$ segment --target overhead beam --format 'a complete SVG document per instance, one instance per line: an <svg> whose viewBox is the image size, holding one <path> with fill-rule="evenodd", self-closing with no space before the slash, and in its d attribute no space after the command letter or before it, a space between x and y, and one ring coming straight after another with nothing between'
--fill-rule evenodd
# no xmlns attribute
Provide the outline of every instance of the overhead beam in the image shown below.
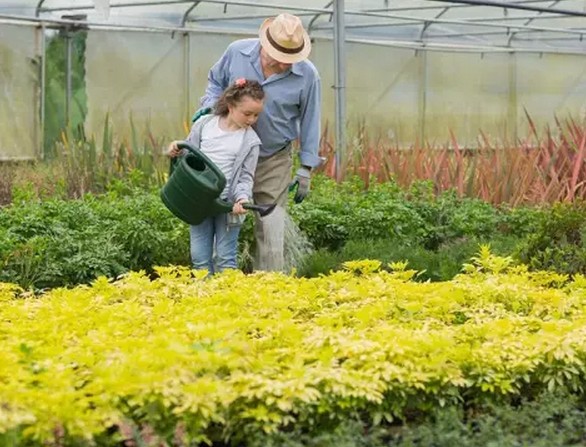
<svg viewBox="0 0 586 447"><path fill-rule="evenodd" d="M571 16L586 17L586 12L571 10L556 8L551 8L535 6L520 3L488 0L429 0L432 1L445 3L464 4L476 6L487 6L504 8L509 9L523 10L539 12L557 13Z"/></svg>
<svg viewBox="0 0 586 447"><path fill-rule="evenodd" d="M353 28L381 26L395 27L400 26L422 26L423 30L422 34L429 38L441 38L442 35L430 34L430 26L437 24L464 26L473 26L500 30L513 37L518 33L537 32L573 35L583 39L586 29L555 27L534 26L529 24L538 18L544 18L543 14L548 13L548 19L553 13L561 16L552 18L586 16L583 12L557 8L535 6L534 3L543 3L545 0L530 0L514 2L507 2L488 0L429 0L430 6L395 8L387 8L382 11L394 11L405 10L416 11L424 9L439 9L446 12L448 8L458 8L480 6L490 6L511 9L526 10L540 12L533 18L528 18L526 24L502 23L520 19L512 16L495 18L494 22L490 20L473 18L467 19L448 19L441 17L441 13L435 17L428 19L411 15L374 12L370 10L346 10L344 15L349 16L370 17L379 19L394 20L395 23L346 24L345 28ZM290 4L268 4L245 0L144 0L137 2L123 2L111 4L112 8L148 6L160 6L178 4L192 4L183 16L182 29L187 22L197 21L189 19L189 14L199 3L207 3L282 10L291 11L300 15L313 15L311 29L316 31L330 29L334 27L327 24L315 26L315 18L325 14L332 16L333 12L331 0L324 8L315 8L296 6ZM38 0L36 14L43 12L94 9L94 4L80 5L68 7L42 8L46 0ZM212 17L208 20L241 19L245 17L261 18L265 16L260 15ZM490 31L479 33L472 30L465 35L491 35ZM443 35L447 37L455 37L457 33ZM205 22L207 18L198 18L199 23ZM430 4L434 2L440 3L438 6ZM565 0L555 0L555 4Z"/></svg>
<svg viewBox="0 0 586 447"><path fill-rule="evenodd" d="M394 40L383 40L361 39L347 38L345 42L377 46L417 50L444 52L465 53L482 53L484 54L497 53L549 54L559 54L584 56L584 49L558 49L550 47L538 47L532 48L499 46L495 45L488 46L453 44L433 42L421 42Z"/></svg>
<svg viewBox="0 0 586 447"><path fill-rule="evenodd" d="M408 11L414 11L427 10L440 9L446 7L443 5L428 5L424 6L409 6L397 7L375 8L370 8L362 10L365 12L385 12ZM451 10L452 9L467 8L472 7L478 5L460 4L454 4L449 6ZM542 3L547 0L524 0L516 2L518 4L523 4ZM567 0L560 0L563 1L569 1Z"/></svg>
<svg viewBox="0 0 586 447"><path fill-rule="evenodd" d="M313 26L316 21L323 13L318 13L313 16L308 25L308 33L312 31ZM331 8L330 7L333 5L334 1L335 0L331 0L326 4L325 9ZM330 20L332 19L332 15L330 15Z"/></svg>
<svg viewBox="0 0 586 447"><path fill-rule="evenodd" d="M194 1L192 5L186 10L182 18L181 25L182 27L185 26L185 25L190 13L202 2L198 0L199 1Z"/></svg>
<svg viewBox="0 0 586 447"><path fill-rule="evenodd" d="M424 36L432 22L428 21L426 21L420 32L419 36L420 40L423 40ZM441 18L441 16L445 14L450 8L448 7L444 7L440 12L435 15L434 20L437 20Z"/></svg>
<svg viewBox="0 0 586 447"><path fill-rule="evenodd" d="M438 18L422 18L409 16L395 15L378 15L380 16L400 20L404 20L407 22L400 24L389 24L389 26L406 25L424 25L428 22L431 24L426 26L429 26L435 24L445 24L471 26L479 27L496 28L508 30L526 30L559 33L563 33L580 35L584 34L584 31L572 29L522 25L493 23L491 22L479 24L479 23L460 20ZM314 29L323 29L323 30L332 28L332 25L323 25L318 27L314 27Z"/></svg>
<svg viewBox="0 0 586 447"><path fill-rule="evenodd" d="M351 43L426 51L479 53L506 53L563 54L584 56L584 50L580 48L576 49L570 48L535 47L531 48L494 46L452 44L428 42L424 43L409 41L393 40L360 39L347 37L346 42ZM256 31L241 29L228 30L213 28L173 27L106 24L102 22L91 22L83 22L90 29L137 32L171 33L176 32L217 35L245 35L256 36ZM13 23L17 22L57 29L72 24L79 24L79 22L65 19L45 19L6 14L0 14L0 22ZM326 41L333 41L331 36L314 35L315 39Z"/></svg>
<svg viewBox="0 0 586 447"><path fill-rule="evenodd" d="M478 31L476 32L451 32L440 34L441 33L428 34L427 37L436 39L441 38L451 38L471 36L509 36L509 34L496 31ZM585 36L586 38L586 30L584 30L580 36L572 37L569 36L549 37L542 34L539 36L539 40L565 40L582 41ZM522 30L514 32L518 35L526 36L524 40L535 39L529 33L535 32L531 30Z"/></svg>
<svg viewBox="0 0 586 447"><path fill-rule="evenodd" d="M38 17L40 16L40 14L42 6L45 1L46 0L39 0L35 9L35 16Z"/></svg>
<svg viewBox="0 0 586 447"><path fill-rule="evenodd" d="M229 15L225 15L208 17L203 17L191 18L187 20L187 22L194 23L210 22L219 21L235 21L246 20L263 19L267 18L267 14L252 14L248 15L244 14L245 15L237 15L233 16ZM315 16L314 12L299 12L294 15L301 17Z"/></svg>
<svg viewBox="0 0 586 447"><path fill-rule="evenodd" d="M498 17L494 16L488 17L468 17L458 19L463 21L478 23L480 26L484 22L512 21L519 20L527 21L529 19L572 19L573 17L565 15L542 15L538 16L508 16ZM402 23L395 23L376 21L378 22L369 22L346 24L346 29L355 28L369 28L380 27L397 26L410 25L413 23L400 22ZM329 29L334 26L329 25L324 25L316 27L314 29ZM432 20L434 19L423 19L420 21ZM207 21L207 19L202 19L202 21ZM529 23L524 23L525 25Z"/></svg>
<svg viewBox="0 0 586 447"><path fill-rule="evenodd" d="M525 25L529 25L535 18L539 17L544 13L542 12L538 12L538 14L534 17L530 19L525 22ZM511 35L508 40L509 46L513 40L516 36L517 32L515 32L511 34ZM550 7L556 6L561 0L554 0L550 5ZM569 17L571 16L567 16L565 17Z"/></svg>
<svg viewBox="0 0 586 447"><path fill-rule="evenodd" d="M299 7L281 4L267 4L244 1L232 0L202 0L202 2L226 5L243 6L249 6L261 8L277 9L293 11L309 12L320 13L318 12L331 13L331 10L317 8ZM131 7L150 6L163 6L167 5L193 3L194 0L171 0L165 1L145 0L147 1L115 3L110 5L111 8ZM77 10L86 10L95 8L93 4L84 4L86 5L81 5L65 7L40 8L40 12L66 11Z"/></svg>
<svg viewBox="0 0 586 447"><path fill-rule="evenodd" d="M374 13L352 10L346 10L345 15L385 18L409 21L415 24L422 24L428 28L427 21L431 24L440 23L444 24L465 25L477 25L466 21L449 19L427 19L418 17L390 14ZM281 4L261 4L253 2L236 0L201 0L202 2L226 5L253 6L259 8L277 9L282 10L291 11L312 12L322 14L332 14L333 10L326 8L318 8L298 7ZM518 25L514 25L490 23L486 23L481 26L511 29L532 29L536 31L543 31L576 34L580 35L583 33L559 28L533 27ZM148 1L137 3L128 3L112 4L111 7L124 7L146 5L164 5L176 3L192 3L193 0L174 0L170 1ZM43 11L75 10L84 9L90 9L95 6L92 5L64 8L44 8ZM476 0L453 0L463 2ZM563 10L557 10L548 12L558 12ZM442 0L429 0L432 1L444 1ZM581 14L586 16L586 12ZM525 5L517 5L521 7Z"/></svg>

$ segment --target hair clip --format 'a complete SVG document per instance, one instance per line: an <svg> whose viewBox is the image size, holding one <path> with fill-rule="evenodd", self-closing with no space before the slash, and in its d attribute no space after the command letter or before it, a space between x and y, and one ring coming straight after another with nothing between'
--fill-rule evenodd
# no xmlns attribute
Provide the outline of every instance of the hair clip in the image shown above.
<svg viewBox="0 0 586 447"><path fill-rule="evenodd" d="M246 85L246 79L244 78L240 78L236 80L234 84L238 87L242 87Z"/></svg>

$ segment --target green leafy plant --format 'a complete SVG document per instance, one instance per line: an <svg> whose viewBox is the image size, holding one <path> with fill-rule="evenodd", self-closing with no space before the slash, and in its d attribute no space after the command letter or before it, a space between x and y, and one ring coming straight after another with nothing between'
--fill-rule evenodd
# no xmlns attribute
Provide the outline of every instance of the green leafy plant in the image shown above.
<svg viewBox="0 0 586 447"><path fill-rule="evenodd" d="M550 208L538 221L537 227L518 248L516 255L521 261L536 269L553 270L564 273L586 272L586 221L584 217L586 213L586 205L583 201L572 204L557 204Z"/></svg>

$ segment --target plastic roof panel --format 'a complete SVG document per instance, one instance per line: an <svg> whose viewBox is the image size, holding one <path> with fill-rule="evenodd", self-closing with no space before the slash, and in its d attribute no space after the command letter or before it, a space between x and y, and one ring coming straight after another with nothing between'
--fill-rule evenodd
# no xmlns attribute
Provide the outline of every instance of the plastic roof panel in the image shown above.
<svg viewBox="0 0 586 447"><path fill-rule="evenodd" d="M491 51L566 52L586 55L586 2L582 0L514 0L504 1L486 0L451 1L435 0L345 0L346 37L349 41L366 42L399 47L482 52ZM45 20L57 20L72 14L86 14L89 25L164 27L254 33L264 18L286 11L300 15L314 38L332 38L333 31L332 14L332 0L297 0L293 2L283 0L110 0L109 16L105 18L96 11L94 1L103 2L107 0L0 0L0 14L35 17L37 13Z"/></svg>

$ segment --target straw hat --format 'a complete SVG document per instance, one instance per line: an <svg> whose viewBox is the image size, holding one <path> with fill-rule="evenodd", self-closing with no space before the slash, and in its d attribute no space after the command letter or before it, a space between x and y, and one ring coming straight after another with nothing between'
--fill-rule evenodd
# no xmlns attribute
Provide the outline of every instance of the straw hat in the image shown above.
<svg viewBox="0 0 586 447"><path fill-rule="evenodd" d="M261 26L259 31L259 35L261 46L268 54L272 58L282 63L286 63L290 64L302 61L309 56L311 49L311 42L308 34L305 30L299 17L290 14L284 13L275 17L266 19Z"/></svg>

